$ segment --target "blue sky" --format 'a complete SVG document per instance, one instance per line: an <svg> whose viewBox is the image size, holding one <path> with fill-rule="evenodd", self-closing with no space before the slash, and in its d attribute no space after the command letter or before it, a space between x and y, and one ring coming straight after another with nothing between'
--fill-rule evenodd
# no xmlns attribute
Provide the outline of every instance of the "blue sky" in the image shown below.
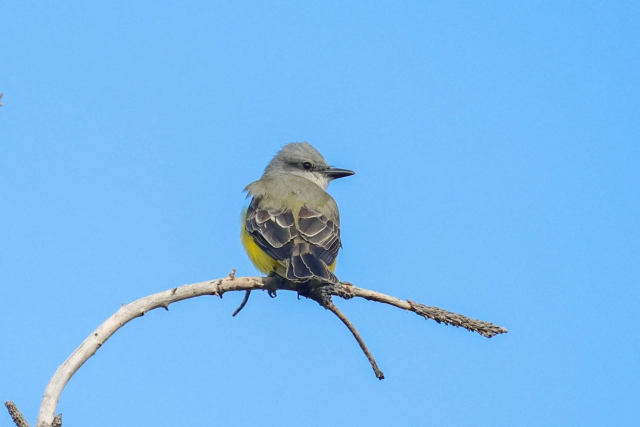
<svg viewBox="0 0 640 427"><path fill-rule="evenodd" d="M314 303L283 292L275 300L257 292L237 319L230 316L243 295L189 300L133 321L109 340L69 383L59 404L66 426L156 425L373 426L419 425L448 426L636 426L640 420L637 321L640 275L640 7L634 2L521 2L514 4L452 2L138 2L3 2L0 8L0 92L5 92L0 109L0 323L0 400L13 399L33 423L44 388L57 367L94 328L126 302L179 285L225 276L234 267L240 275L256 275L238 240L244 186L259 177L270 157L286 142L309 140L333 164L358 173L329 187L341 209L343 246L336 274L356 285L451 310L508 327L510 334L489 339L367 301L336 302L358 327L388 379L379 382L344 325ZM12 425L5 414L0 425Z"/></svg>

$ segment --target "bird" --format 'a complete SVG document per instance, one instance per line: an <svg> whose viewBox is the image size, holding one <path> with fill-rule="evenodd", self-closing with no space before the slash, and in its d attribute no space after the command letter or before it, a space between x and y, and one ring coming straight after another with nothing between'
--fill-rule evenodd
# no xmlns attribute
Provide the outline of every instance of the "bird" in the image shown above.
<svg viewBox="0 0 640 427"><path fill-rule="evenodd" d="M266 275L279 277L295 284L303 284L312 282L327 283L340 283L334 273L338 253L342 245L340 234L340 218L337 204L326 190L331 181L356 174L351 170L329 166L322 154L307 142L295 142L284 145L267 165L261 178L246 186L247 198L251 198L249 205L242 213L241 228L241 241L250 259L257 269Z"/></svg>

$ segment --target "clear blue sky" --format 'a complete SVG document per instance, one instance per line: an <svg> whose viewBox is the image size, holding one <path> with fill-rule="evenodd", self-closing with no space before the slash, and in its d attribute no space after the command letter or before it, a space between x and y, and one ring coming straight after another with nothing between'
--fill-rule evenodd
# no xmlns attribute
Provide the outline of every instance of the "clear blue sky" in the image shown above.
<svg viewBox="0 0 640 427"><path fill-rule="evenodd" d="M230 316L243 295L188 300L133 321L108 341L71 381L59 402L66 426L226 425L241 426L635 426L640 424L640 370L637 319L640 296L640 9L637 2L531 2L482 4L477 2L149 2L2 2L0 9L0 92L4 92L0 114L0 400L13 399L33 423L44 388L56 368L87 335L123 303L182 284L221 277L236 267L239 275L256 275L238 240L244 186L259 177L267 161L286 142L308 140L333 164L358 173L329 187L341 208L344 249L338 263L337 276L361 286L501 324L511 333L491 339L424 320L409 313L365 301L337 301L368 342L387 378L379 382L348 331L336 318L313 303L283 292L275 300L258 292L237 319ZM10 417L0 412L0 426L11 426Z"/></svg>

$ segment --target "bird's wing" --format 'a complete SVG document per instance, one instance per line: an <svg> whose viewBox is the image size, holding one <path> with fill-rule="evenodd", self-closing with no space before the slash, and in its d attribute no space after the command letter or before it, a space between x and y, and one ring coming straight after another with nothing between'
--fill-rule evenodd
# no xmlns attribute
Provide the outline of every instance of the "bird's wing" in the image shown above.
<svg viewBox="0 0 640 427"><path fill-rule="evenodd" d="M295 223L293 214L290 210L261 208L259 204L259 198L254 197L247 211L245 227L258 246L273 259L286 262L286 279L296 282L303 282L315 277L330 282L337 282L337 278L333 274L328 267L334 263L341 245L340 238L340 230L337 221L329 220L325 215L303 206L300 210L297 227Z"/></svg>
<svg viewBox="0 0 640 427"><path fill-rule="evenodd" d="M294 247L291 259L287 266L287 279L294 281L305 281L315 277L335 284L338 280L328 267L334 264L341 245L338 221L329 220L326 216L305 206L300 209L298 220L298 230L300 238Z"/></svg>
<svg viewBox="0 0 640 427"><path fill-rule="evenodd" d="M272 258L278 261L284 261L291 258L294 246L294 239L298 234L296 229L292 212L281 209L280 210L259 208L259 198L254 197L247 211L245 226L247 231L251 235L258 246Z"/></svg>

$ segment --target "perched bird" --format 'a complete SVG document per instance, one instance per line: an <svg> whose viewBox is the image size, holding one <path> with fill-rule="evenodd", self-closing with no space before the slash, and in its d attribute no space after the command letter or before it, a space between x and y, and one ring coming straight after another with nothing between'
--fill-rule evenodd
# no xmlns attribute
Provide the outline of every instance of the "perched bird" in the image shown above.
<svg viewBox="0 0 640 427"><path fill-rule="evenodd" d="M329 166L323 156L308 142L287 144L279 151L267 166L260 180L253 182L246 187L247 197L252 197L249 207L243 212L241 236L244 247L253 264L264 274L276 275L295 283L305 283L313 279L334 284L339 281L333 273L338 253L341 247L339 211L336 202L325 190L333 179L354 175L353 171Z"/></svg>

